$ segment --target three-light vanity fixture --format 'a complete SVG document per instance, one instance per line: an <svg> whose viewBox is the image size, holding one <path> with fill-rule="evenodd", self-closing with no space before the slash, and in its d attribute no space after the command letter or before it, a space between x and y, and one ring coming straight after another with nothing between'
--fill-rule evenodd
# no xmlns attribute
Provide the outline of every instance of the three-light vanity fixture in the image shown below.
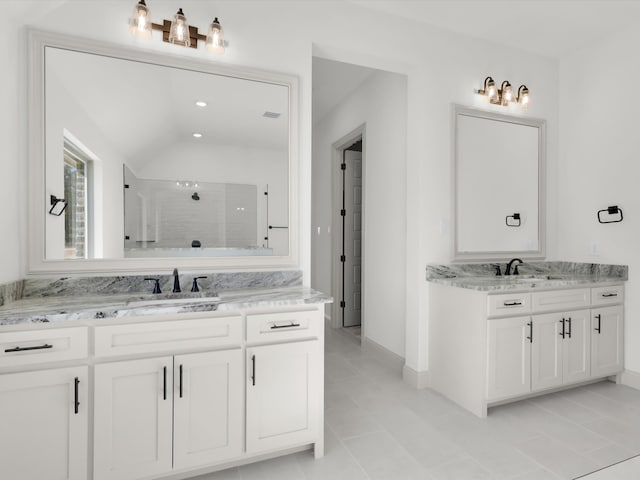
<svg viewBox="0 0 640 480"><path fill-rule="evenodd" d="M171 21L165 19L162 24L157 24L152 22L149 8L147 6L145 0L140 0L135 6L133 13L129 21L129 27L130 33L139 38L144 39L150 39L152 34L152 30L158 30L163 32L163 41L174 44L188 47L197 48L198 41L204 41L206 50L215 54L223 54L228 43L224 39L223 31L217 16L209 26L208 32L206 36L199 33L197 28L189 25L185 15L181 8L176 13Z"/></svg>
<svg viewBox="0 0 640 480"><path fill-rule="evenodd" d="M484 81L483 89L475 90L475 93L487 96L492 104L507 106L515 103L522 108L526 108L529 103L529 91L526 85L521 85L518 89L516 94L514 94L513 88L509 81L503 81L500 88L498 89L495 82L491 76L487 76Z"/></svg>

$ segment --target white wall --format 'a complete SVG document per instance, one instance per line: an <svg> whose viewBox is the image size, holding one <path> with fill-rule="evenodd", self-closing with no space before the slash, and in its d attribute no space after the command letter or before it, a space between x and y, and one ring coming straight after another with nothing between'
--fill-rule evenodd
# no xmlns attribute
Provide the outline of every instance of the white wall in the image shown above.
<svg viewBox="0 0 640 480"><path fill-rule="evenodd" d="M332 208L332 176L339 165L332 161L333 143L360 126L366 123L363 172L363 191L362 292L364 333L365 337L404 357L405 343L405 316L406 236L405 197L406 175L407 76L378 71L346 99L313 127L313 181L312 224L320 228L320 234L315 230L312 236L312 287L332 293L331 266L336 260L331 255L331 246L339 232L329 235L327 228L336 212Z"/></svg>
<svg viewBox="0 0 640 480"><path fill-rule="evenodd" d="M451 102L476 106L480 100L473 92L488 74L498 81L508 79L513 84L527 83L531 92L531 107L525 115L548 119L548 143L550 205L554 205L556 192L555 170L557 137L557 63L553 60L521 52L509 45L492 44L368 10L348 2L308 1L303 2L246 0L242 2L223 0L213 3L194 0L183 0L181 4L192 25L205 27L214 15L220 17L231 45L224 57L210 61L292 73L300 78L299 158L300 262L305 284L310 284L311 262L311 70L312 52L321 57L407 74L408 84L406 198L406 352L407 365L418 371L427 370L428 299L424 268L428 262L448 262L450 258L450 238L451 200L450 196ZM135 47L202 59L209 58L203 50L186 49L155 40L147 43L137 42L127 33L126 20L132 9L131 1L120 0L50 3L23 1L2 2L4 17L18 16L17 25L31 24L38 27ZM23 118L27 89L23 82L25 64L23 32L11 28L0 31L1 64L16 67L3 77L8 108L0 110L0 129L8 142L2 142L3 160L11 164L0 187L9 186L4 200L20 199L18 214L7 216L7 231L22 231L18 238L1 241L0 264L10 267L1 275L8 280L25 275L25 261L15 263L16 253L29 238L21 223L26 214L24 194L15 187L23 178L25 124L16 129L14 120ZM175 1L153 0L154 18L170 18L175 11ZM554 253L555 217L550 215L550 255ZM380 25L384 25L384 41L380 40ZM18 44L19 58L13 51Z"/></svg>
<svg viewBox="0 0 640 480"><path fill-rule="evenodd" d="M568 260L629 265L629 281L626 286L625 336L625 365L628 370L640 372L640 351L637 347L640 336L640 281L636 273L640 266L640 197L637 192L640 182L640 139L637 116L640 109L640 98L636 91L640 78L640 63L636 62L640 31L633 29L601 41L561 59L560 68L560 86L561 134L558 183L563 186L559 192L558 237L562 239L558 244L558 257ZM611 205L619 205L623 210L624 222L605 225L597 223L596 212ZM593 244L599 251L598 255L591 254Z"/></svg>

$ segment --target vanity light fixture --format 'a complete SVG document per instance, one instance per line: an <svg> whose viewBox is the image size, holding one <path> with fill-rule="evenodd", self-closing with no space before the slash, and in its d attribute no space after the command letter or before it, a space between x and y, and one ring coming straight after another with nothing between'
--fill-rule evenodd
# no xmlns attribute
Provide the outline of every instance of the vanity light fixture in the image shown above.
<svg viewBox="0 0 640 480"><path fill-rule="evenodd" d="M138 38L145 39L150 39L152 35L152 30L158 30L163 32L163 41L186 47L197 48L199 41L204 41L206 50L215 54L223 54L228 43L224 39L224 35L223 30L217 17L216 16L209 26L207 35L206 36L199 33L197 28L189 25L182 8L179 8L171 21L165 19L161 24L152 23L150 11L145 0L139 0L134 7L133 13L129 20L129 29L130 33Z"/></svg>
<svg viewBox="0 0 640 480"><path fill-rule="evenodd" d="M517 91L517 97L515 94L512 86L509 81L506 80L502 82L500 89L497 89L495 82L492 77L489 76L484 79L484 85L482 89L475 90L475 93L482 95L487 96L491 104L506 106L516 103L522 108L527 108L529 101L529 88L522 84Z"/></svg>

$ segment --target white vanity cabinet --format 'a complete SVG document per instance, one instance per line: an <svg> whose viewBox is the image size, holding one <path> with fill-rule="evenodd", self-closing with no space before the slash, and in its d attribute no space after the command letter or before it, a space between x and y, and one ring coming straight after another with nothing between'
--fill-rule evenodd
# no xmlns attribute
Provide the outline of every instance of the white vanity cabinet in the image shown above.
<svg viewBox="0 0 640 480"><path fill-rule="evenodd" d="M241 452L242 413L241 350L235 349L102 364L95 367L94 480L123 480L150 477L177 469L211 464L240 456Z"/></svg>
<svg viewBox="0 0 640 480"><path fill-rule="evenodd" d="M32 480L48 479L63 480L83 480L87 478L88 465L87 446L90 404L89 397L89 374L87 365L73 365L57 369L55 365L68 364L87 356L88 346L87 329L83 327L70 328L32 329L21 331L0 332L0 368L4 373L0 373L0 423L3 432L0 436L0 477L9 479Z"/></svg>
<svg viewBox="0 0 640 480"><path fill-rule="evenodd" d="M620 285L586 288L566 288L491 294L482 291L431 284L430 289L431 318L429 344L431 387L481 417L486 416L488 407L527 396L618 374L623 370L623 311L624 287Z"/></svg>

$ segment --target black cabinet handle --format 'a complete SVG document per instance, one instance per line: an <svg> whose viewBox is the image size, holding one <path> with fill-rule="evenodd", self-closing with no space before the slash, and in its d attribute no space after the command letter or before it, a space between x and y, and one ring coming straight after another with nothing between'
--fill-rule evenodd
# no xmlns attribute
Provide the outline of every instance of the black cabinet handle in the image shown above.
<svg viewBox="0 0 640 480"><path fill-rule="evenodd" d="M608 294L603 294L600 296L605 297L616 297L617 295L617 293L606 293Z"/></svg>
<svg viewBox="0 0 640 480"><path fill-rule="evenodd" d="M564 340L565 336L565 320L564 316L561 321L562 325L562 332L558 335L561 335Z"/></svg>
<svg viewBox="0 0 640 480"><path fill-rule="evenodd" d="M165 365L163 368L163 399L166 400L167 400L167 368Z"/></svg>
<svg viewBox="0 0 640 480"><path fill-rule="evenodd" d="M49 344L45 344L43 345L28 347L22 347L18 346L13 348L5 349L5 353L9 353L35 350L50 349L54 346Z"/></svg>
<svg viewBox="0 0 640 480"><path fill-rule="evenodd" d="M599 335L601 332L601 315L599 314L594 317L597 319L597 326L595 329L595 330Z"/></svg>
<svg viewBox="0 0 640 480"><path fill-rule="evenodd" d="M252 355L252 373L251 377L252 381L252 385L255 386L256 374L256 368L255 355Z"/></svg>
<svg viewBox="0 0 640 480"><path fill-rule="evenodd" d="M520 301L515 301L511 302L503 302L503 305L506 306L518 306L522 305L522 302Z"/></svg>
<svg viewBox="0 0 640 480"><path fill-rule="evenodd" d="M182 398L183 396L183 365L180 365L179 368L179 397Z"/></svg>
<svg viewBox="0 0 640 480"><path fill-rule="evenodd" d="M273 325L269 328L274 329L289 328L296 327L300 327L301 325L297 323L292 322L288 325Z"/></svg>
<svg viewBox="0 0 640 480"><path fill-rule="evenodd" d="M533 323L532 321L527 323L528 327L529 325L529 336L525 338L527 338L532 344L533 338Z"/></svg>
<svg viewBox="0 0 640 480"><path fill-rule="evenodd" d="M78 377L75 377L74 386L74 414L78 415L79 411L79 404L80 406L79 397L79 384L80 382Z"/></svg>
<svg viewBox="0 0 640 480"><path fill-rule="evenodd" d="M572 320L570 316L567 321L568 323L568 330L567 334L569 338L571 338L572 332Z"/></svg>

